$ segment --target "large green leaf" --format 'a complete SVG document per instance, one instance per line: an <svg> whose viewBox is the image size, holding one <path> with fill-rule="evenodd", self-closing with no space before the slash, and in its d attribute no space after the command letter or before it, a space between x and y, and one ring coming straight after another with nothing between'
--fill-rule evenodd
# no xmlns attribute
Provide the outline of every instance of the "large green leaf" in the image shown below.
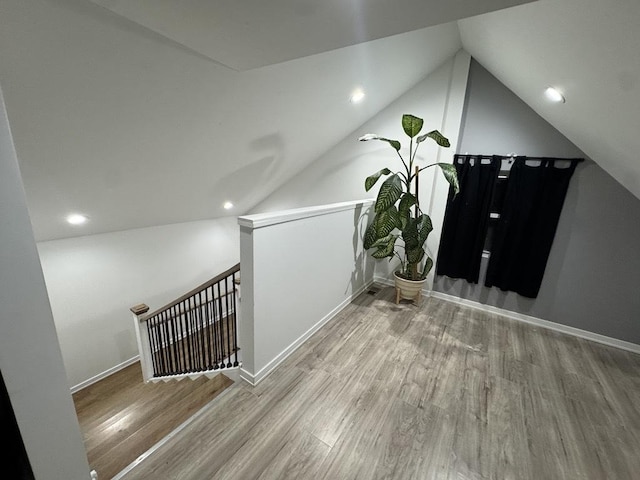
<svg viewBox="0 0 640 480"><path fill-rule="evenodd" d="M415 137L419 133L423 126L423 119L409 114L404 114L402 118L402 126L405 133L411 138Z"/></svg>
<svg viewBox="0 0 640 480"><path fill-rule="evenodd" d="M417 203L417 201L414 195L408 192L403 194L398 205L398 208L400 220L400 224L399 228L403 231L406 227L408 222L411 215L411 207Z"/></svg>
<svg viewBox="0 0 640 480"><path fill-rule="evenodd" d="M383 183L378 194L375 206L375 212L378 213L388 209L394 205L400 197L403 192L403 186L401 178L398 174L394 174L386 179Z"/></svg>
<svg viewBox="0 0 640 480"><path fill-rule="evenodd" d="M382 175L387 175L391 173L391 172L388 168L384 168L370 176L366 178L365 183L365 190L368 191L372 188L381 176Z"/></svg>
<svg viewBox="0 0 640 480"><path fill-rule="evenodd" d="M399 212L401 216L406 216L410 211L411 207L417 203L416 197L412 194L407 192L403 194L398 207Z"/></svg>
<svg viewBox="0 0 640 480"><path fill-rule="evenodd" d="M407 259L408 263L413 264L418 264L423 258L425 254L425 250L421 247L416 247L416 248L409 250L406 251Z"/></svg>
<svg viewBox="0 0 640 480"><path fill-rule="evenodd" d="M363 245L365 249L371 248L378 238L377 239L376 224L375 217L369 224L366 229L363 240Z"/></svg>
<svg viewBox="0 0 640 480"><path fill-rule="evenodd" d="M397 151L401 150L401 145L399 141L385 138L380 136L376 134L366 134L359 138L359 141L363 141L378 140L384 141L388 143Z"/></svg>
<svg viewBox="0 0 640 480"><path fill-rule="evenodd" d="M410 250L421 246L418 239L418 230L417 221L414 217L409 217L402 231L402 237L404 241L406 250Z"/></svg>
<svg viewBox="0 0 640 480"><path fill-rule="evenodd" d="M388 209L377 214L375 218L376 232L376 238L379 239L385 237L391 233L394 229L400 226L400 220L398 212L394 205Z"/></svg>
<svg viewBox="0 0 640 480"><path fill-rule="evenodd" d="M439 146L444 147L450 147L450 143L448 139L444 136L437 130L434 130L426 134L420 136L416 139L418 144L429 138L433 139Z"/></svg>
<svg viewBox="0 0 640 480"><path fill-rule="evenodd" d="M423 214L418 217L417 222L418 237L417 238L418 243L421 247L426 241L428 236L433 229L431 220L429 216L425 214Z"/></svg>
<svg viewBox="0 0 640 480"><path fill-rule="evenodd" d="M426 277L432 268L433 266L433 260L431 257L427 257L427 259L425 263L425 265L422 275L423 280Z"/></svg>
<svg viewBox="0 0 640 480"><path fill-rule="evenodd" d="M388 143L397 151L399 151L401 148L401 144L399 141L391 139L381 137L377 139Z"/></svg>
<svg viewBox="0 0 640 480"><path fill-rule="evenodd" d="M387 236L377 239L372 246L372 248L378 248L384 246L385 246L389 243L392 238L395 244L395 241L398 237L398 235L392 234L387 235Z"/></svg>
<svg viewBox="0 0 640 480"><path fill-rule="evenodd" d="M378 249L372 253L372 257L380 259L394 256L394 251L395 243L398 237L395 235L388 235L388 236L379 240L375 242L374 247Z"/></svg>
<svg viewBox="0 0 640 480"><path fill-rule="evenodd" d="M456 196L459 192L460 188L459 186L459 182L457 174L457 170L453 164L443 163L436 164L439 166L443 173L443 174L450 185L453 189Z"/></svg>

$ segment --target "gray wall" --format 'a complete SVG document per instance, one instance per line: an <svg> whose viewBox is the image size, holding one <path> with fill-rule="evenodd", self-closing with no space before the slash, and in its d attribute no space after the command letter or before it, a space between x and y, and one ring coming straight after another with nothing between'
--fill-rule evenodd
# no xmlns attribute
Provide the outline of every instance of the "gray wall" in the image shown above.
<svg viewBox="0 0 640 480"><path fill-rule="evenodd" d="M434 290L470 300L635 343L640 345L640 251L640 201L590 159L579 165L571 181L540 291L537 299L529 299L516 294L482 286L488 260L483 258L480 283L475 285L441 276L435 281ZM582 152L476 62L472 60L459 152L474 154L515 154L531 156L586 157Z"/></svg>

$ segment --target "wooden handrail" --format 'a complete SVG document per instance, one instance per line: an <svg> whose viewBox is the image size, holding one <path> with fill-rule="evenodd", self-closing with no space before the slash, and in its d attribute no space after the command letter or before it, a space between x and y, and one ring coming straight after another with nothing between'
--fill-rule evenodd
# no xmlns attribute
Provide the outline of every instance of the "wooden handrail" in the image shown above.
<svg viewBox="0 0 640 480"><path fill-rule="evenodd" d="M139 304L130 308L130 310L133 314L138 316L148 312L149 308L146 304Z"/></svg>
<svg viewBox="0 0 640 480"><path fill-rule="evenodd" d="M217 283L236 272L240 271L240 263L239 263L218 275L212 279L193 289L179 298L168 304L152 312L139 317L140 322L145 321L175 306L196 294Z"/></svg>
<svg viewBox="0 0 640 480"><path fill-rule="evenodd" d="M236 290L234 287L234 290L213 298L201 304L197 304L190 307L186 309L179 310L178 316L187 314L194 311L201 307L212 304L217 300L226 298L235 294ZM167 318L165 319L157 319L154 323L155 327L157 327L171 321L171 318ZM140 317L139 321L141 322L145 321L154 316L154 313L148 316Z"/></svg>

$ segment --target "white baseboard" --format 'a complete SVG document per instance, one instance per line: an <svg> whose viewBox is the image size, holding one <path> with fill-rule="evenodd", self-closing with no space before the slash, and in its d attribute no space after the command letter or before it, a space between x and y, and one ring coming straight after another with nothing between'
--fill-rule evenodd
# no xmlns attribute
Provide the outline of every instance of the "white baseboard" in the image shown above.
<svg viewBox="0 0 640 480"><path fill-rule="evenodd" d="M430 295L435 298L439 298L454 303L483 311L489 313L496 314L511 319L574 336L635 353L640 355L640 345L614 338L592 332L527 315L484 304L470 300L460 298L456 296L435 291L431 291Z"/></svg>
<svg viewBox="0 0 640 480"><path fill-rule="evenodd" d="M373 280L366 283L355 291L309 329L282 351L266 365L254 374L246 370L241 369L239 374L240 378L253 386L257 385L261 381L267 376L279 365L302 345L308 339L323 326L332 319L358 296L373 284Z"/></svg>
<svg viewBox="0 0 640 480"><path fill-rule="evenodd" d="M640 354L640 345L588 331L523 314L465 299L452 295L424 289L422 293L425 297L430 296L443 299L451 302L533 325L571 335L638 354ZM286 348L258 372L254 374L242 368L235 370L232 375L254 386L261 381L317 331L333 318L359 295L374 283L393 286L393 280L386 277L376 276L352 294ZM140 360L138 355L120 364L71 388L73 394Z"/></svg>
<svg viewBox="0 0 640 480"><path fill-rule="evenodd" d="M139 360L139 354L130 359L103 372L81 383L71 387L71 393L73 394L113 374L133 364Z"/></svg>
<svg viewBox="0 0 640 480"><path fill-rule="evenodd" d="M374 276L374 283L377 283L389 286L394 286L394 280L390 278L379 276L375 275L377 276Z"/></svg>
<svg viewBox="0 0 640 480"><path fill-rule="evenodd" d="M215 370L206 370L198 372L163 376L153 377L146 381L152 383L180 381L187 379L195 380L203 376L205 376L210 379L222 374L234 381L236 381L239 377L240 366L234 367L226 367Z"/></svg>
<svg viewBox="0 0 640 480"><path fill-rule="evenodd" d="M431 296L435 298L440 298L461 305L480 310L489 313L496 314L511 319L585 339L635 353L640 355L640 345L633 343L573 327L557 323L520 313L484 304L445 293L423 289L423 296ZM394 280L385 277L376 276L373 282L385 285L394 286Z"/></svg>
<svg viewBox="0 0 640 480"><path fill-rule="evenodd" d="M239 377L242 381L247 382L250 386L255 386L257 382L256 381L255 376L251 373L243 368L241 368L239 372Z"/></svg>

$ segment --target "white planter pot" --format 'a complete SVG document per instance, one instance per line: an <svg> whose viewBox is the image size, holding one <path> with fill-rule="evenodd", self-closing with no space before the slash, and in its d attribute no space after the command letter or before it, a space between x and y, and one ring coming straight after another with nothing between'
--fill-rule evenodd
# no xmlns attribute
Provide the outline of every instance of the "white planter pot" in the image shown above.
<svg viewBox="0 0 640 480"><path fill-rule="evenodd" d="M426 279L414 281L401 278L396 274L399 272L394 272L396 295L396 305L403 299L416 301L420 301L422 289L426 281Z"/></svg>

